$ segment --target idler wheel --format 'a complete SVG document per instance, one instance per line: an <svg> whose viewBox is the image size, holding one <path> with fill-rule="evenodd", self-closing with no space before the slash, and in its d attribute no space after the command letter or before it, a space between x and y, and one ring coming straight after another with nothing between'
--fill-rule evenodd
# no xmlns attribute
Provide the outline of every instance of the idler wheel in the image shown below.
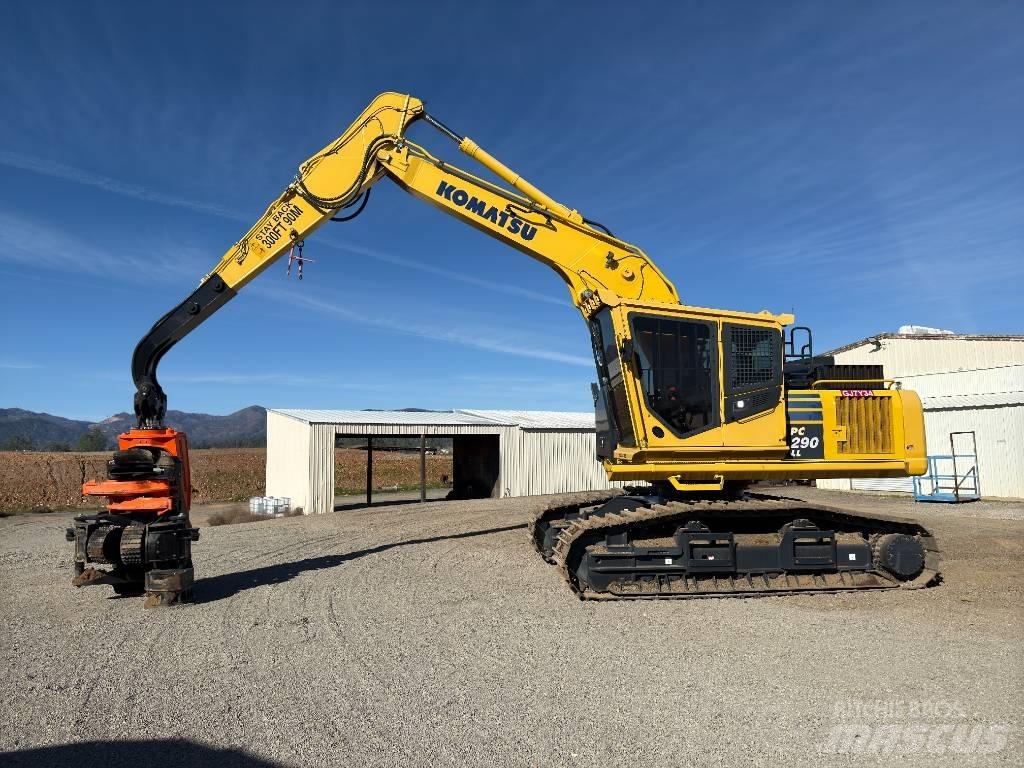
<svg viewBox="0 0 1024 768"><path fill-rule="evenodd" d="M899 580L904 581L912 579L922 571L924 564L924 550L919 540L907 534L892 533L881 536L876 542L874 548L874 558L875 564L886 570Z"/></svg>

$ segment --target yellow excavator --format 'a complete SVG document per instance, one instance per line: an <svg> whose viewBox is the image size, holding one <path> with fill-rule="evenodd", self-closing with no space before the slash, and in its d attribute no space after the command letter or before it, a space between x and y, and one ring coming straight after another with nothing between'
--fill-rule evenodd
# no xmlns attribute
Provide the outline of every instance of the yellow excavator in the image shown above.
<svg viewBox="0 0 1024 768"><path fill-rule="evenodd" d="M285 254L302 276L304 240L322 225L358 216L378 180L389 179L416 197L553 268L562 278L590 330L598 381L593 387L597 423L596 452L610 479L637 485L595 501L548 507L529 526L533 543L583 598L692 597L925 586L938 578L938 551L928 531L913 521L845 510L752 491L750 481L854 477L905 477L926 471L926 452L922 407L917 394L896 387L875 367L837 366L831 358L813 356L810 329L794 325L793 315L716 310L682 304L675 286L640 248L617 238L607 228L549 197L477 145L428 114L422 101L408 95L384 92L336 139L301 165L296 178L185 300L161 318L137 345L132 360L137 426L121 436L104 481L86 482L83 493L108 498L105 513L80 515L66 535L75 545L75 585L109 584L120 594L147 592L147 606L189 600L193 585L191 546L199 535L188 519L191 495L186 435L164 426L167 398L156 376L161 356ZM433 127L508 186L496 184L439 159L407 137L409 127L421 121Z"/></svg>

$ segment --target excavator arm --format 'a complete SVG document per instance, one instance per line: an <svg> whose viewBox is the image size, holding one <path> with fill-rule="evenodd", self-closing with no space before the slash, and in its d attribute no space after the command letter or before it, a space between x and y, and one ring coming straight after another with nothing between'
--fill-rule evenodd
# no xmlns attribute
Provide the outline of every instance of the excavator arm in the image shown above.
<svg viewBox="0 0 1024 768"><path fill-rule="evenodd" d="M157 322L136 347L132 360L132 376L136 386L135 409L138 427L142 429L162 427L167 405L166 396L157 378L157 367L162 357L179 341L234 297L238 291L303 239L370 188L382 176L376 153L397 144L410 124L423 116L423 103L408 96L386 92L377 97L342 135L304 163L295 179L240 240L233 245L193 292Z"/></svg>
<svg viewBox="0 0 1024 768"><path fill-rule="evenodd" d="M341 136L301 165L296 178L270 206L256 224L228 250L195 291L160 320L138 344L132 359L132 375L136 385L135 408L139 428L162 427L167 401L156 375L159 361L171 347L236 295L246 284L343 210L357 204L381 178L388 178L412 194L554 269L567 283L572 301L588 319L602 301L613 301L613 296L642 301L678 303L676 288L638 247L625 243L571 209L553 200L464 136L459 136L425 112L423 102L408 95L385 93L378 96ZM405 137L408 127L422 119L458 144L459 149L516 190L512 191L444 162Z"/></svg>

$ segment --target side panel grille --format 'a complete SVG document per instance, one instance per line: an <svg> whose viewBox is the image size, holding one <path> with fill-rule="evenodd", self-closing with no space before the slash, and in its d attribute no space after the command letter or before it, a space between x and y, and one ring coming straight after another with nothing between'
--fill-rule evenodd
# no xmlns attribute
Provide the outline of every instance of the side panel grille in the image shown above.
<svg viewBox="0 0 1024 768"><path fill-rule="evenodd" d="M836 417L837 425L847 427L847 440L838 442L838 450L840 454L891 454L893 450L892 425L892 409L891 398L874 396L860 397L842 396L836 399Z"/></svg>

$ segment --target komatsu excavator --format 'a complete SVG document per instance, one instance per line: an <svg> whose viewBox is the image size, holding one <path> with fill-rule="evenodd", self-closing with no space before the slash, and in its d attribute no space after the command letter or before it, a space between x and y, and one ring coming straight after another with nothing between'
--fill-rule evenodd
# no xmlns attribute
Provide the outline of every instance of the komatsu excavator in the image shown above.
<svg viewBox="0 0 1024 768"><path fill-rule="evenodd" d="M387 178L416 197L553 268L562 278L590 330L598 382L593 387L597 421L596 453L611 480L636 483L636 488L587 503L548 507L529 526L533 543L582 598L693 597L925 586L938 577L938 551L927 529L907 519L865 515L788 498L749 492L749 481L857 477L904 477L925 472L927 451L919 396L884 379L881 370L835 365L832 359L812 356L809 329L793 326L793 315L716 310L683 304L674 285L641 249L615 237L608 229L549 197L466 137L460 136L427 113L423 102L405 94L383 93L335 140L300 166L296 178L185 300L161 318L137 345L132 360L137 426L121 436L105 481L86 482L83 493L108 499L105 513L79 515L67 535L75 546L75 585L110 584L120 594L148 592L147 606L189 600L193 588L192 544L199 538L189 519L191 489L186 435L164 425L168 400L157 378L157 364L174 345L232 299L250 281L287 253L302 272L304 240L326 222L350 220L363 208L375 183ZM407 138L409 126L421 121L433 127L508 186L496 184L451 165Z"/></svg>

